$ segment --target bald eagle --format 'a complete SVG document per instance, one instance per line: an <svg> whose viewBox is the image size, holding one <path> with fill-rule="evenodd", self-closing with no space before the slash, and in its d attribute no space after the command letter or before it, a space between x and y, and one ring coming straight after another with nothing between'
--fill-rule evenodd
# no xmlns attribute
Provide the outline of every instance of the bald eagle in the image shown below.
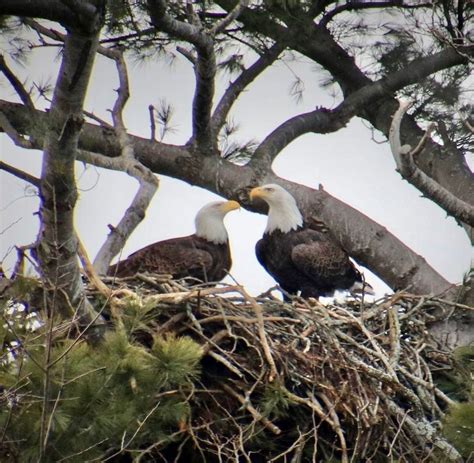
<svg viewBox="0 0 474 463"><path fill-rule="evenodd" d="M347 254L330 236L321 222L305 223L302 215L293 196L281 186L274 184L268 184L251 190L249 197L253 200L259 198L265 201L269 206L267 225L263 237L256 244L256 255L259 262L278 283L285 293L295 296L300 290L302 298L312 297L329 296L333 295L335 290L356 290L362 288L362 277L359 271L354 267ZM285 300L289 298L284 294Z"/></svg>
<svg viewBox="0 0 474 463"><path fill-rule="evenodd" d="M214 202L208 204L199 210L195 218L196 233L192 235L174 238L154 243L139 250L132 254L128 258L109 267L107 274L111 276L122 277L132 276L139 272L144 272L160 274L170 274L175 278L192 277L206 282L222 280L231 268L232 263L228 235L223 220L227 213L240 207L238 202L231 200Z"/></svg>

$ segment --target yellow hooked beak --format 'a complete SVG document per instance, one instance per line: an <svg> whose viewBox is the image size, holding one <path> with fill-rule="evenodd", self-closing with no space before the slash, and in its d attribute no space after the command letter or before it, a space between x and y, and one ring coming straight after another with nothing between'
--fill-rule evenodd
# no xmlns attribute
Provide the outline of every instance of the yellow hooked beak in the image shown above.
<svg viewBox="0 0 474 463"><path fill-rule="evenodd" d="M266 197L266 193L264 189L261 187L254 187L250 192L250 198L252 201L256 198L260 198L263 199Z"/></svg>
<svg viewBox="0 0 474 463"><path fill-rule="evenodd" d="M222 210L227 213L233 210L240 209L240 205L237 201L233 200L229 200L222 205Z"/></svg>

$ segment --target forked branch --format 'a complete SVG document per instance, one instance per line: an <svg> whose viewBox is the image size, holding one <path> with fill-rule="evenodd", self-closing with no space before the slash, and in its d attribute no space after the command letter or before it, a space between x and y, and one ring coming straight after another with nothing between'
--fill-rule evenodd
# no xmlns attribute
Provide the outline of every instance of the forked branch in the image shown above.
<svg viewBox="0 0 474 463"><path fill-rule="evenodd" d="M413 148L409 145L402 145L400 139L400 127L403 116L410 106L410 103L404 102L400 102L400 106L394 115L389 135L390 145L398 170L403 178L420 190L423 194L441 207L458 220L474 227L474 206L460 199L444 188L437 182L420 169L415 163L414 156L421 152L425 144L431 130L430 128L419 143L417 147Z"/></svg>
<svg viewBox="0 0 474 463"><path fill-rule="evenodd" d="M125 61L121 52L113 51L111 57L115 60L120 83L112 114L115 132L122 154L117 158L107 158L94 153L82 152L82 159L88 159L87 162L107 168L126 172L139 181L139 188L131 204L127 209L119 223L116 227L110 226L110 232L106 240L100 249L94 261L94 268L98 274L105 274L112 260L120 251L131 234L143 219L147 209L158 187L158 178L147 168L135 158L133 141L126 131L123 119L123 110L129 97L129 88L128 75Z"/></svg>

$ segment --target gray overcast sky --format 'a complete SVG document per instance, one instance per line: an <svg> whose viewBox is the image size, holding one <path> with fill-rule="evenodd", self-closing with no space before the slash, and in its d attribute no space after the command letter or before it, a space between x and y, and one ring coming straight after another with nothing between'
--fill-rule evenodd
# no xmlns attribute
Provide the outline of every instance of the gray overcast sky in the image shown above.
<svg viewBox="0 0 474 463"><path fill-rule="evenodd" d="M453 283L460 282L470 263L473 249L461 228L439 208L424 198L396 173L388 143L378 144L371 140L371 131L358 120L353 120L345 129L331 135L305 135L287 147L274 164L275 171L283 177L315 188L321 183L328 192L361 211L384 226L430 263L436 270ZM339 97L330 96L318 88L319 76L312 64L302 60L278 65L256 81L240 99L231 116L241 127L235 138L242 141L252 139L261 140L278 125L290 117L318 106L334 107ZM171 124L175 129L164 141L182 145L190 135L190 109L194 87L192 66L182 58L177 58L173 64L130 64L131 96L125 114L125 123L131 133L149 138L148 104L157 104L162 98L173 105L174 115ZM80 192L76 218L77 229L92 259L108 233L107 224L116 224L133 197L137 183L123 174L77 164ZM123 257L152 242L171 237L194 233L193 222L196 211L208 201L218 199L215 195L180 181L160 176L160 187L143 222L129 240L123 252ZM34 214L38 207L33 189L20 180L0 171L0 260L4 260L4 270L10 270L16 256L11 246L31 243L37 234L38 222ZM275 284L255 259L254 245L263 233L266 217L242 210L228 214L226 221L231 241L234 263L231 274L253 294L258 294ZM96 63L85 108L108 120L107 110L113 106L117 78L114 64L100 56ZM54 82L59 62L53 49L36 50L26 67L19 68L19 75L31 81L44 82L50 76ZM40 152L17 149L5 135L0 135L0 156L6 162L39 176L41 159ZM295 74L305 81L305 89L302 101L298 103L288 93ZM1 98L17 101L16 97L4 78L0 75ZM368 279L380 295L388 289L378 278L365 272ZM229 76L222 76L220 90ZM382 136L376 132L375 139L382 141ZM38 107L44 107L44 103L38 101Z"/></svg>

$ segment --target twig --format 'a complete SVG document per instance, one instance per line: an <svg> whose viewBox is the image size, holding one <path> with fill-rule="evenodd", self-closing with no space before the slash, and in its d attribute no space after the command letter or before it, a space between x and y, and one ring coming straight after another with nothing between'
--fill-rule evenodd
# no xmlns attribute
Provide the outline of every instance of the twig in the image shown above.
<svg viewBox="0 0 474 463"><path fill-rule="evenodd" d="M11 70L7 64L2 54L0 54L0 69L13 87L19 96L22 102L30 109L35 109L34 104L28 91L26 90L21 82Z"/></svg>
<svg viewBox="0 0 474 463"><path fill-rule="evenodd" d="M398 318L397 307L391 306L387 311L390 329L389 330L389 335L391 348L390 357L389 361L391 366L396 369L399 361L401 348L400 347L400 335L401 337L400 323Z"/></svg>
<svg viewBox="0 0 474 463"><path fill-rule="evenodd" d="M242 396L235 391L229 386L225 384L222 384L222 388L228 393L239 401L242 405L252 416L256 420L260 422L275 435L281 434L281 429L266 418L257 411L251 404L249 399Z"/></svg>
<svg viewBox="0 0 474 463"><path fill-rule="evenodd" d="M270 371L269 380L271 382L278 376L278 372L276 367L275 362L272 356L270 347L267 338L265 331L263 312L261 306L256 302L254 298L249 295L243 287L239 285L236 287L238 292L250 303L255 313L258 320L258 330L260 341L262 345L265 355L270 367Z"/></svg>
<svg viewBox="0 0 474 463"><path fill-rule="evenodd" d="M154 106L150 104L148 107L149 113L150 123L150 127L151 131L150 138L152 141L156 141L156 127L155 118L154 114L155 110Z"/></svg>
<svg viewBox="0 0 474 463"><path fill-rule="evenodd" d="M113 294L109 287L104 284L95 271L93 266L88 256L87 252L82 243L79 237L77 237L78 247L78 255L81 262L84 270L89 280L102 295L106 297L106 299L110 299Z"/></svg>

